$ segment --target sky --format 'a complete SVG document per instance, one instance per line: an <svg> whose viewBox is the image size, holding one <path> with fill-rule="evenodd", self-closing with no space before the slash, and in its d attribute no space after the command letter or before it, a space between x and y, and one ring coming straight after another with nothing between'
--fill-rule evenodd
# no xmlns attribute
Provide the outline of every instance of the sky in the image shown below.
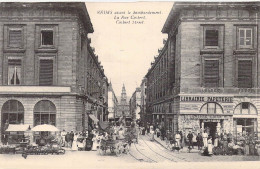
<svg viewBox="0 0 260 169"><path fill-rule="evenodd" d="M139 87L143 78L146 74L151 66L151 62L154 60L154 56L158 55L158 49L163 47L163 39L167 39L167 34L160 33L174 2L135 2L115 3L86 2L86 6L94 29L94 33L89 35L91 39L91 46L95 48L95 52L99 57L99 59L104 67L105 73L109 81L111 80L113 88L117 96L120 96L123 83L125 84L127 95L131 96L137 86ZM156 14L133 14L134 11L156 12ZM134 24L133 21L139 21L138 24ZM124 21L128 24L120 24ZM138 15L140 19L137 19Z"/></svg>

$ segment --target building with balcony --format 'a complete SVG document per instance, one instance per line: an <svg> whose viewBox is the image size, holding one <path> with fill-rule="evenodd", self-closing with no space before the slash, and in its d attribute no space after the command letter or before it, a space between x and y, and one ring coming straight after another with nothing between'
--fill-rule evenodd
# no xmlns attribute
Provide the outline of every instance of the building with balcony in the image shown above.
<svg viewBox="0 0 260 169"><path fill-rule="evenodd" d="M0 64L2 65L0 69L0 100L1 114L0 118L1 128L1 136L11 133L4 133L6 124L27 124L31 127L41 124L50 124L55 125L58 129L68 131L81 131L86 130L90 121L104 120L106 115L107 93L107 89L108 83L98 59L90 45L90 40L87 36L94 31L86 7L84 3L20 3L16 2L14 3L0 3L0 43L4 45L0 45ZM90 114L91 118L87 115Z"/></svg>
<svg viewBox="0 0 260 169"><path fill-rule="evenodd" d="M162 32L168 34L168 38L162 50L159 55L152 64L151 68L146 75L147 82L147 111L153 115L153 121L162 121L168 129L176 132L181 130L187 134L190 129L196 133L205 130L212 136L216 132L224 130L228 133L232 133L235 138L238 133L248 133L260 137L259 113L260 109L259 84L260 80L259 71L259 60L258 51L260 47L258 42L259 36L259 29L258 17L260 10L258 2L209 2L205 3L199 2L175 2L173 7L163 27Z"/></svg>

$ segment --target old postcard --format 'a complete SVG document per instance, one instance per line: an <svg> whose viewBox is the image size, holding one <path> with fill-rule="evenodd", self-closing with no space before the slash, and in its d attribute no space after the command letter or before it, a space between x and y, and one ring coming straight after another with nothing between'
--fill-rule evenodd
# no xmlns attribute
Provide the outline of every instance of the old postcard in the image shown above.
<svg viewBox="0 0 260 169"><path fill-rule="evenodd" d="M157 1L141 2L137 1L119 2L77 2L73 1L13 2L0 2L0 128L0 168L149 168L211 168L228 167L241 168L258 166L260 158L260 116L260 88L259 27L260 1L218 1L212 2L208 1Z"/></svg>

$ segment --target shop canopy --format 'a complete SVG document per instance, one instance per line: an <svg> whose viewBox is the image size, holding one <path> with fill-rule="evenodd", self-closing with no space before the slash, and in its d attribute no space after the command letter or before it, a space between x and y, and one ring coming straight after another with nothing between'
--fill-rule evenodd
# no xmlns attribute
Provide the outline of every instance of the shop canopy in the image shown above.
<svg viewBox="0 0 260 169"><path fill-rule="evenodd" d="M89 117L96 123L99 121L94 115L90 114Z"/></svg>
<svg viewBox="0 0 260 169"><path fill-rule="evenodd" d="M29 130L29 127L31 127L27 124L9 124L7 130L5 131L10 132L23 132Z"/></svg>
<svg viewBox="0 0 260 169"><path fill-rule="evenodd" d="M38 125L33 128L32 127L32 131L47 131L54 132L59 131L59 129L52 125L46 124L42 124L44 125Z"/></svg>

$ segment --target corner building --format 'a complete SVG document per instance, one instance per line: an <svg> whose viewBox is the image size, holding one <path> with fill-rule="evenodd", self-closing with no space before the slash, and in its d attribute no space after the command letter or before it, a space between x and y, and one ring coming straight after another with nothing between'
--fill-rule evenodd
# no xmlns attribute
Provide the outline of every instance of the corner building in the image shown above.
<svg viewBox="0 0 260 169"><path fill-rule="evenodd" d="M174 4L161 32L168 34L168 39L162 52L166 52L170 61L168 70L172 69L168 77L169 85L168 96L164 97L165 103L168 99L171 105L166 113L169 113L166 123L172 122L172 129L175 133L180 130L186 133L186 135L190 129L196 133L205 128L211 136L217 131L225 130L232 133L235 139L238 133L248 132L260 138L260 118L259 114L260 110L259 57L258 52L260 47L258 42L259 36L259 23L260 3L256 2L222 2L209 2L205 3L197 2L178 2ZM150 78L148 73L148 88Z"/></svg>
<svg viewBox="0 0 260 169"><path fill-rule="evenodd" d="M84 3L0 3L0 42L2 45L0 47L0 62L1 66L0 71L0 112L1 136L3 136L6 123L11 124L28 124L32 127L41 124L51 124L62 130L71 131L81 131L86 129L88 125L89 119L87 114L90 106L94 102L102 114L106 100L105 88L103 91L101 87L107 84L104 72L90 46L90 39L87 38L88 33L93 33L93 28L86 7ZM101 95L104 96L101 100L99 99ZM95 115L98 117L98 110Z"/></svg>

